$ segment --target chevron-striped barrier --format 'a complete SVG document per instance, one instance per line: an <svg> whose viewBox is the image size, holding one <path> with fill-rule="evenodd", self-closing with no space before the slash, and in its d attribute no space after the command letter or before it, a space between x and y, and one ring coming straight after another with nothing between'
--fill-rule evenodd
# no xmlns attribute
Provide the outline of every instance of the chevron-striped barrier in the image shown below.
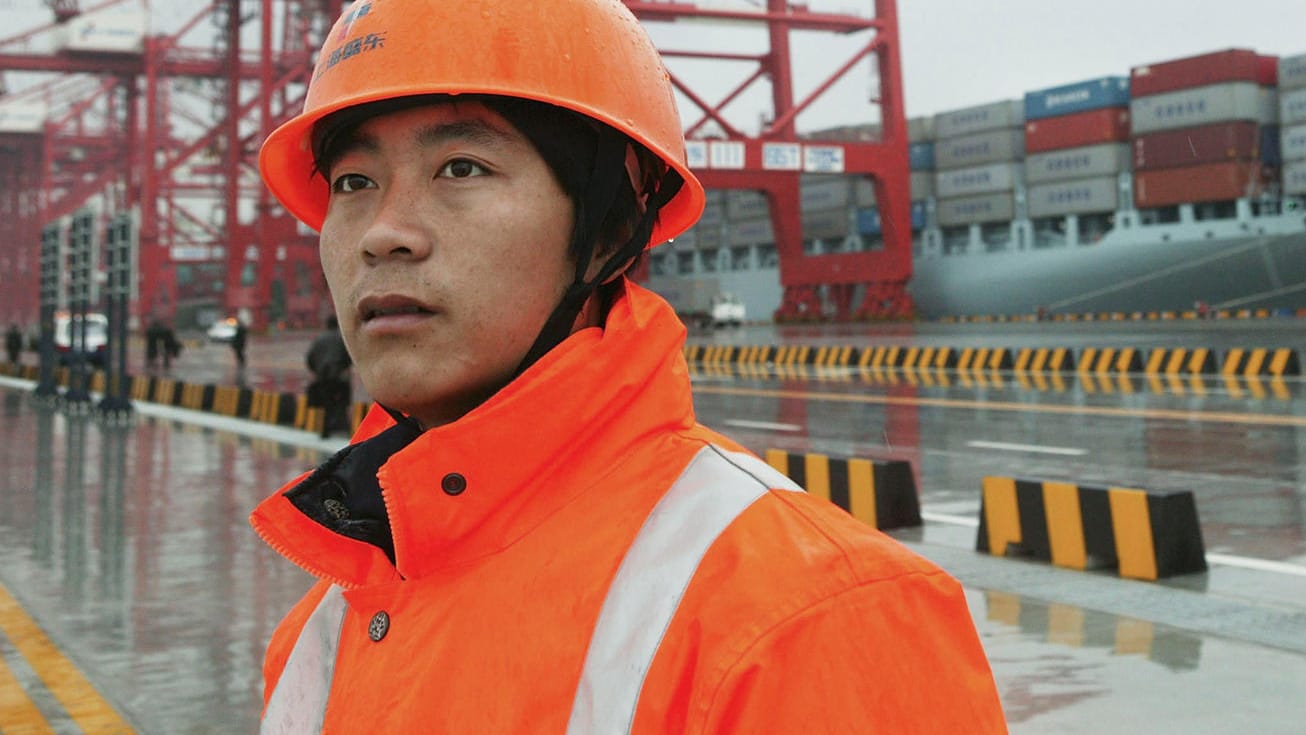
<svg viewBox="0 0 1306 735"><path fill-rule="evenodd" d="M129 397L136 401L154 403L300 429L316 433L321 432L325 411L320 407L309 407L305 395L286 392L268 392L241 387L186 383L169 378L143 375L127 376ZM0 364L0 374L36 380L39 372L37 367ZM355 401L350 408L349 413L354 429L359 425L366 414L370 404ZM106 374L99 370L91 375L90 386L92 391L104 393L106 385ZM56 370L56 382L66 386L69 378L67 367Z"/></svg>
<svg viewBox="0 0 1306 735"><path fill-rule="evenodd" d="M1018 372L1057 372L1073 369L1075 362L1075 357L1073 351L1066 348L1024 348L1017 351L1013 367Z"/></svg>
<svg viewBox="0 0 1306 735"><path fill-rule="evenodd" d="M1061 482L1028 480L1005 477L984 477L976 549L999 556L1018 555L1027 556L1066 568L1087 569L1091 560L1117 569L1121 577L1149 580L1202 571L1207 569L1196 506L1191 491L1156 492L1138 489L1090 487Z"/></svg>
<svg viewBox="0 0 1306 735"><path fill-rule="evenodd" d="M1206 348L1189 349L1183 348L1155 348L1150 351L1144 370L1145 374L1203 374L1214 373L1216 368L1216 356L1212 351Z"/></svg>
<svg viewBox="0 0 1306 735"><path fill-rule="evenodd" d="M811 453L792 453L778 449L767 449L765 456L768 463L811 494L829 500L869 525L882 530L921 525L919 502L910 463L906 461L879 461L855 458L832 458L826 455Z"/></svg>
<svg viewBox="0 0 1306 735"><path fill-rule="evenodd" d="M1247 376L1266 375L1278 377L1285 375L1297 375L1301 373L1301 366L1295 350L1289 349L1246 349L1236 348L1230 350L1225 354L1221 369L1222 375L1240 375Z"/></svg>
<svg viewBox="0 0 1306 735"><path fill-rule="evenodd" d="M1100 349L1089 347L1083 349L1079 358L1077 369L1079 373L1093 373L1098 374L1135 372L1142 368L1142 360L1140 352L1134 348L1104 348Z"/></svg>

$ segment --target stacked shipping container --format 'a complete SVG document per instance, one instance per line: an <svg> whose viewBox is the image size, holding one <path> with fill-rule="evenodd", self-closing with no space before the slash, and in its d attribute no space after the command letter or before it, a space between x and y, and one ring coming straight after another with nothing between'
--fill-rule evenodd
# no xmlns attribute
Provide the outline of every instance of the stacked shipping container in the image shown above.
<svg viewBox="0 0 1306 735"><path fill-rule="evenodd" d="M938 222L944 228L1013 220L1016 214L1016 189L1024 184L1021 163L1025 153L1023 133L1024 109L1020 101L1003 101L985 105L937 114L934 119L935 190Z"/></svg>
<svg viewBox="0 0 1306 735"><path fill-rule="evenodd" d="M912 233L916 233L926 226L927 201L934 196L933 178L934 164L933 121L929 116L908 119L911 206L910 211ZM857 232L864 238L879 238L882 232L882 224L869 179L862 179L857 182L856 213Z"/></svg>
<svg viewBox="0 0 1306 735"><path fill-rule="evenodd" d="M1274 154L1262 141L1277 138L1278 105L1275 85L1277 59L1246 50L1234 49L1131 69L1131 117L1136 205L1144 209L1191 203L1219 202L1257 196L1274 173L1265 167Z"/></svg>
<svg viewBox="0 0 1306 735"><path fill-rule="evenodd" d="M1027 197L1028 215L1032 219L1096 213L1110 213L1119 209L1120 175L1129 171L1128 121L1129 79L1122 77L1107 77L1025 94L1025 128Z"/></svg>
<svg viewBox="0 0 1306 735"><path fill-rule="evenodd" d="M1285 194L1296 195L1306 195L1306 54L1280 60L1278 71L1278 79L1280 99L1281 153L1283 161L1283 189Z"/></svg>

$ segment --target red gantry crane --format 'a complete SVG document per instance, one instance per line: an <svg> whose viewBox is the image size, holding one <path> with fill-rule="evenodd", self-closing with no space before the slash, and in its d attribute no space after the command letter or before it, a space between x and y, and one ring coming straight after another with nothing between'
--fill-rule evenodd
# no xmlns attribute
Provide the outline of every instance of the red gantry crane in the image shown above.
<svg viewBox="0 0 1306 735"><path fill-rule="evenodd" d="M109 216L129 211L136 221L139 269L133 313L140 321L158 315L188 326L224 313L244 313L258 328L275 319L316 323L328 305L316 258L316 237L272 202L256 175L256 154L267 131L299 110L317 46L341 8L342 0L179 0L166 6L174 25L165 32L154 26L164 14L143 0L110 0L83 9L76 0L45 0L53 19L0 40L0 77L6 82L0 95L0 275L12 285L0 292L0 316L31 323L36 313L37 252L41 228L89 205L103 221ZM14 17L37 18L40 8L23 8Z"/></svg>
<svg viewBox="0 0 1306 735"><path fill-rule="evenodd" d="M127 211L136 223L139 268L133 314L141 322L158 315L190 327L224 314L245 314L256 328L278 321L315 325L329 305L316 256L316 234L299 225L268 194L256 175L256 155L267 132L300 109L317 47L344 5L343 0L177 0L151 8L147 0L109 0L84 7L76 0L13 0L13 17L39 20L0 41L0 279L0 319L33 323L37 311L38 255L41 228L89 205L103 222ZM665 56L755 63L756 71L715 104L674 73L671 81L703 115L687 129L691 164L709 188L762 190L768 197L784 292L779 319L816 318L829 311L839 318L906 316L912 307L905 287L911 275L908 165L895 0L874 0L874 18L811 12L807 6L776 0L757 0L753 9L719 9L682 1L625 1L641 20L765 23L770 48L759 55L663 48ZM798 179L805 171L872 176L885 244L878 250L807 255L803 253ZM878 74L881 139L875 142L818 141L799 137L795 119L860 62L868 58ZM795 101L789 37L796 30L872 36L805 98ZM761 131L751 135L729 120L723 109L764 77L771 85L773 109ZM709 122L719 131L710 141L704 133Z"/></svg>
<svg viewBox="0 0 1306 735"><path fill-rule="evenodd" d="M705 0L626 0L625 4L642 20L653 22L691 20L709 24L764 23L770 48L761 54L724 53L718 50L662 49L663 57L754 63L755 71L714 104L685 77L671 73L676 89L702 113L688 129L690 165L709 189L753 189L766 193L778 254L783 300L775 316L779 320L819 319L831 312L835 319L907 317L914 310L906 287L911 275L911 237L908 138L904 109L895 0L874 0L874 18L811 11L807 5L779 0L756 0L751 7L735 8ZM803 172L871 176L883 231L883 249L805 255L800 216L799 181ZM879 83L879 97L870 101L879 107L880 140L874 142L821 141L798 136L795 119L863 61L869 59ZM795 30L845 34L870 33L870 37L801 100L796 100L790 38ZM772 108L758 134L749 134L726 117L724 109L762 79L770 81ZM829 65L830 59L803 59L807 65ZM705 133L710 120L717 128L710 137Z"/></svg>

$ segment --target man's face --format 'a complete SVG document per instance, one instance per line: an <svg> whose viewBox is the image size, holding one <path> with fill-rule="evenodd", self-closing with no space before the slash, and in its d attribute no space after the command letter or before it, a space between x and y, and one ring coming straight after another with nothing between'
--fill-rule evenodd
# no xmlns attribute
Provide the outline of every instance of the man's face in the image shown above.
<svg viewBox="0 0 1306 735"><path fill-rule="evenodd" d="M320 241L320 254L342 333L368 392L376 401L414 416L427 427L455 420L491 395L509 380L573 278L574 268L566 254L574 216L570 202L531 143L502 118L479 103L447 103L397 112L366 121L343 145L325 173L331 192Z"/></svg>

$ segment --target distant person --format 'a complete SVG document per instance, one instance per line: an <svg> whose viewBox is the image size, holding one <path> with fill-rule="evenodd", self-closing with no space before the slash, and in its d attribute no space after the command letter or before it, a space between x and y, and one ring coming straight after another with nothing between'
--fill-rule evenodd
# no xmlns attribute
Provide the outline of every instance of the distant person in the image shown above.
<svg viewBox="0 0 1306 735"><path fill-rule="evenodd" d="M6 334L5 345L9 363L14 365L18 364L21 355L23 344L23 334L19 326L12 322Z"/></svg>
<svg viewBox="0 0 1306 735"><path fill-rule="evenodd" d="M160 358L162 359L164 371L170 370L172 360L179 355L181 346L175 335L173 329L160 318L155 318L147 329L146 334L146 350L147 366L151 369L155 368Z"/></svg>
<svg viewBox="0 0 1306 735"><path fill-rule="evenodd" d="M232 337L230 344L235 356L238 370L243 370L246 364L246 357L245 353L247 336L247 327L242 319L237 318L235 331Z"/></svg>
<svg viewBox="0 0 1306 735"><path fill-rule="evenodd" d="M352 395L351 359L340 332L337 317L331 314L326 320L326 331L314 340L306 356L307 367L314 376L307 389L307 405L324 408L324 420L320 435L325 438L337 432L347 437L352 431L347 411Z"/></svg>

